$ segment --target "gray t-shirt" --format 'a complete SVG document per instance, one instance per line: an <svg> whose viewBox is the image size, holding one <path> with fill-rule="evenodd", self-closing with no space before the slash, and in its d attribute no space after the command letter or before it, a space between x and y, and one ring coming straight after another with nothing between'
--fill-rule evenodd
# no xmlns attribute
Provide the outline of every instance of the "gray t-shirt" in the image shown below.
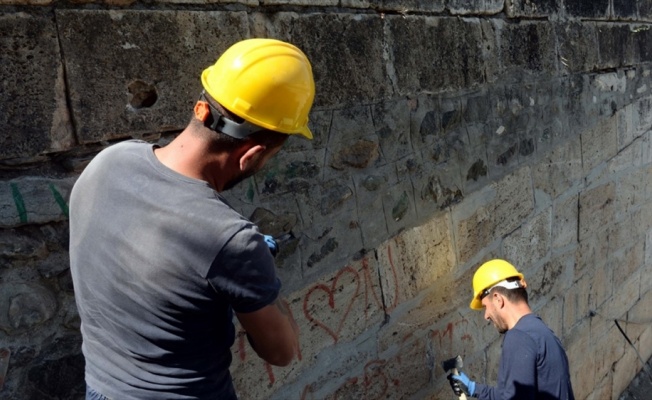
<svg viewBox="0 0 652 400"><path fill-rule="evenodd" d="M280 287L271 253L257 227L230 207L223 198L204 181L186 177L167 168L154 156L153 145L140 141L128 141L109 147L96 156L76 182L70 198L70 261L77 305L81 318L87 384L104 395L116 399L236 399L228 369L231 361L230 348L234 341L233 310L244 313L255 311L273 302L277 297Z"/></svg>

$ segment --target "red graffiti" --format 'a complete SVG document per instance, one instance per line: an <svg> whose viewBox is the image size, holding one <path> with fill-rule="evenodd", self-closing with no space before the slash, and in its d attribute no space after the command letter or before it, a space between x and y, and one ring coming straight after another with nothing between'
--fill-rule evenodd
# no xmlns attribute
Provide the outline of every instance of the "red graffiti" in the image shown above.
<svg viewBox="0 0 652 400"><path fill-rule="evenodd" d="M305 297L303 305L304 316L311 322L324 330L337 342L341 329L358 295L360 288L359 274L351 267L346 267L338 272L330 287L323 284L316 285L309 290ZM344 308L344 312L336 326L335 330L332 329L319 319L313 316L309 308L310 298L317 291L322 291L328 295L328 305L331 310L335 310L335 294L339 280L347 273L352 275L352 280L356 285L354 293L345 301Z"/></svg>

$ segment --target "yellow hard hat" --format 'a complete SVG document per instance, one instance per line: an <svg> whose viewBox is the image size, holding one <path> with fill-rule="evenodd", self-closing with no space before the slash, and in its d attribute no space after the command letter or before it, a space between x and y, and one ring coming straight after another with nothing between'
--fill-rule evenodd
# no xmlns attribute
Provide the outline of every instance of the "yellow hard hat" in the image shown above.
<svg viewBox="0 0 652 400"><path fill-rule="evenodd" d="M518 271L516 269L513 265L506 261L501 259L493 259L482 264L475 273L473 279L473 286L474 296L469 308L478 310L483 308L481 298L481 296L485 290L508 278L518 277L520 280L524 280L524 275Z"/></svg>
<svg viewBox="0 0 652 400"><path fill-rule="evenodd" d="M216 63L203 71L201 79L205 91L225 108L250 123L263 128L287 134L299 134L309 139L313 137L308 125L308 116L314 100L315 88L311 65L305 54L293 45L276 39L248 39L236 43L226 50Z"/></svg>

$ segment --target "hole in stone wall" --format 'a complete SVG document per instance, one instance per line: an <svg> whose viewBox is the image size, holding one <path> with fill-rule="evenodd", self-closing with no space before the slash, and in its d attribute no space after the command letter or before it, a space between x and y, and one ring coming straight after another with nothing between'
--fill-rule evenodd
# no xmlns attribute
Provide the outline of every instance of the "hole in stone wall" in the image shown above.
<svg viewBox="0 0 652 400"><path fill-rule="evenodd" d="M156 102L158 98L155 86L139 80L137 80L130 83L128 87L129 93L132 95L129 104L135 109L147 108L153 106Z"/></svg>

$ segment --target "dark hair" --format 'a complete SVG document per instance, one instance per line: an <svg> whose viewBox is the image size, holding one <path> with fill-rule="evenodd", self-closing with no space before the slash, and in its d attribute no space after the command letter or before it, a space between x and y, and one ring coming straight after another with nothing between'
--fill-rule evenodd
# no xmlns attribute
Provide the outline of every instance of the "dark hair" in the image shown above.
<svg viewBox="0 0 652 400"><path fill-rule="evenodd" d="M201 137L209 142L211 150L222 151L231 151L248 141L270 148L274 148L282 145L289 135L283 133L261 128L261 130L253 133L244 139L239 139L211 129L206 127L202 122L193 116L190 124L196 124L197 128L202 126L206 129L195 129ZM205 92L204 96L208 102L227 118L238 123L242 123L244 119L234 114L225 108Z"/></svg>
<svg viewBox="0 0 652 400"><path fill-rule="evenodd" d="M518 303L523 301L528 305L528 294L525 288L521 287L516 289L508 289L498 286L491 290L502 295L508 299L512 303ZM506 280L510 282L513 281L517 281L521 279L518 276L513 278L509 278Z"/></svg>

